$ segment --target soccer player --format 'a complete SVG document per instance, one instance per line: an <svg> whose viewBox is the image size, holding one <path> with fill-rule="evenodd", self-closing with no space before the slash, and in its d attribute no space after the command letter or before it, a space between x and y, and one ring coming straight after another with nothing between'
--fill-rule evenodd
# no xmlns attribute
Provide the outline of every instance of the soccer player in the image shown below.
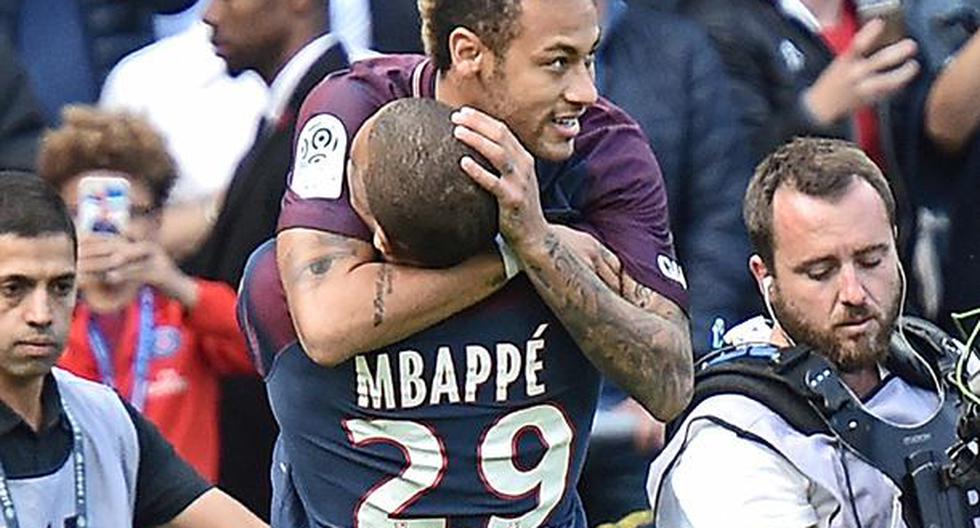
<svg viewBox="0 0 980 528"><path fill-rule="evenodd" d="M278 352L268 376L270 398L282 431L277 447L273 524L306 523L317 526L585 526L575 487L591 423L601 369L658 417L668 420L687 404L692 383L682 272L673 257L662 179L641 130L624 113L597 97L592 78L592 56L598 40L597 14L591 0L449 0L420 3L430 57L385 57L355 64L349 73L328 78L311 93L300 112L294 164L280 222L277 252L279 274L256 269L254 315L287 311L295 329L269 329L280 340L269 344ZM454 114L454 135L484 155L491 165L481 166L469 156L460 161L467 173L498 198L500 232L525 272L514 279L497 255L478 254L449 269L431 270L377 261L370 230L352 208L345 180L348 145L364 121L387 101L408 97L434 98L462 110Z"/></svg>

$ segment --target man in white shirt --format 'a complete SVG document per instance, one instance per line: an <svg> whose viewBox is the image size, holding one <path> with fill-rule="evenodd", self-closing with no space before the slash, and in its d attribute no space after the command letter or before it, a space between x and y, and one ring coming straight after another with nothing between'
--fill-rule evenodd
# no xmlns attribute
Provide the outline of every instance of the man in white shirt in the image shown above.
<svg viewBox="0 0 980 528"><path fill-rule="evenodd" d="M803 138L780 147L759 165L746 193L743 215L756 252L749 263L775 325L764 339L777 347L807 344L837 368L841 380L871 414L894 423L913 425L929 419L938 408L937 394L912 385L882 369L900 308L904 284L896 247L895 201L881 172L857 146L841 140ZM807 528L812 527L904 527L899 489L884 473L843 447L834 435L802 433L766 404L738 393L708 396L689 412L659 458L651 466L648 490L657 525L680 528L725 527Z"/></svg>

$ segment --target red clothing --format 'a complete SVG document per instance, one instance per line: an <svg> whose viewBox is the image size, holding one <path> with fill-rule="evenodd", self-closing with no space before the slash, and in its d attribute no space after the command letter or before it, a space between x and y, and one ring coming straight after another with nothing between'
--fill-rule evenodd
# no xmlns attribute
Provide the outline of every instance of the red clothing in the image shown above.
<svg viewBox="0 0 980 528"><path fill-rule="evenodd" d="M224 283L196 280L199 296L198 305L188 313L179 302L154 293L154 356L149 365L147 398L143 414L158 427L180 455L212 483L218 478L219 440L218 419L220 378L225 375L255 372L237 323L235 313L236 293ZM113 344L112 362L117 389L125 398L130 399L134 380L133 366L139 328L139 302L137 298L126 310L116 336L109 337L110 328L103 328L108 342ZM101 382L101 374L90 344L88 330L93 316L84 301L80 301L75 312L66 352L58 365L82 377Z"/></svg>
<svg viewBox="0 0 980 528"><path fill-rule="evenodd" d="M875 106L866 106L857 110L854 114L854 120L856 127L856 141L874 162L880 167L886 167L884 154L879 135L879 123ZM853 2L844 1L840 19L836 25L823 28L822 37L834 54L838 56L850 47L854 37L860 28L856 8Z"/></svg>

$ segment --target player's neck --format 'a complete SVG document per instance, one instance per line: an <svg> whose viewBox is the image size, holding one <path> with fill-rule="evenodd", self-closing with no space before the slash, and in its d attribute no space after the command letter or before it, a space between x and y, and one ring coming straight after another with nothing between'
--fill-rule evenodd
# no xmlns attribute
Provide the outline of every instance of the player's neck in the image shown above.
<svg viewBox="0 0 980 528"><path fill-rule="evenodd" d="M45 376L40 376L26 379L13 377L6 375L0 375L0 400L25 421L34 431L38 431L42 422L42 414L41 395Z"/></svg>
<svg viewBox="0 0 980 528"><path fill-rule="evenodd" d="M435 99L452 107L455 108L472 104L472 97L468 96L469 91L466 85L466 81L460 78L451 71L447 72L438 71L435 85Z"/></svg>

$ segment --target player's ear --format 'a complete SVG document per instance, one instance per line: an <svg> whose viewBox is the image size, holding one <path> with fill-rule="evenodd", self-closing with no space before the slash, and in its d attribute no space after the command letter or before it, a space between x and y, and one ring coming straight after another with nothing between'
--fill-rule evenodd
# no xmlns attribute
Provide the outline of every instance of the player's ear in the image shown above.
<svg viewBox="0 0 980 528"><path fill-rule="evenodd" d="M478 74L485 63L489 61L491 52L474 32L464 27L457 27L451 33L448 39L452 69L464 77Z"/></svg>
<svg viewBox="0 0 980 528"><path fill-rule="evenodd" d="M373 247L390 261L392 256L393 256L390 243L386 235L380 226L376 226L373 235Z"/></svg>

